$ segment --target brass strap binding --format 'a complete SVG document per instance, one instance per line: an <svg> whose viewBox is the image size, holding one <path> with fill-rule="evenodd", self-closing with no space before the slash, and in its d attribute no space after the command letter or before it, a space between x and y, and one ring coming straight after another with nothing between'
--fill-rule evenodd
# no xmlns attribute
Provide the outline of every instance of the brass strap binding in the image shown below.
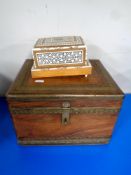
<svg viewBox="0 0 131 175"><path fill-rule="evenodd" d="M69 124L71 122L69 121L70 115L70 103L68 102L63 102L62 107L62 124L65 125Z"/></svg>
<svg viewBox="0 0 131 175"><path fill-rule="evenodd" d="M17 115L17 114L21 115L26 114L53 114L51 115L56 114L61 114L63 113L63 109L66 110L66 109L70 111L70 114L83 114L81 113L90 114L98 114L96 115L105 114L115 114L119 112L120 108L121 107L71 107L73 108L65 107L60 107L62 108L56 107L33 107L35 108L29 107L10 107L10 112L11 110L12 115Z"/></svg>

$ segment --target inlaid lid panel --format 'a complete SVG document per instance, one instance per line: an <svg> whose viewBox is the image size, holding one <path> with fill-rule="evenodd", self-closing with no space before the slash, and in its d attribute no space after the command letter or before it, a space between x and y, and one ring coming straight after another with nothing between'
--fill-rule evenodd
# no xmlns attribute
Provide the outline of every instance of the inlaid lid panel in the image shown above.
<svg viewBox="0 0 131 175"><path fill-rule="evenodd" d="M83 39L79 36L65 36L61 37L54 37L42 38L38 39L35 45L35 48L44 47L50 47L65 46L73 46L82 45L84 44Z"/></svg>

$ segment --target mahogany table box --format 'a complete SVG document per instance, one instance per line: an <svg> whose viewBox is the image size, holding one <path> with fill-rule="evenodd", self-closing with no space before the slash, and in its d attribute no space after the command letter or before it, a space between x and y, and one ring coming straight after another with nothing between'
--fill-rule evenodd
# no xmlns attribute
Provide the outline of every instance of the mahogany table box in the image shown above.
<svg viewBox="0 0 131 175"><path fill-rule="evenodd" d="M92 74L87 77L83 76L61 77L56 77L40 79L40 80L31 78L31 68L33 63L33 59L27 59L24 64L16 79L9 90L7 94L7 98L10 110L16 131L18 143L23 144L91 144L108 143L109 139L111 138L113 129L121 106L124 95L123 93L105 69L99 60L90 60L92 67Z"/></svg>

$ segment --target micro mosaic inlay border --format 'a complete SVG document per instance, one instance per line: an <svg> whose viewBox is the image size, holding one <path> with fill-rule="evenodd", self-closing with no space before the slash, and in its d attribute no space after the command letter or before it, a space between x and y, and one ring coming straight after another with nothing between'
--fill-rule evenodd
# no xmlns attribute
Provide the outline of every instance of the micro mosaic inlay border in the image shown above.
<svg viewBox="0 0 131 175"><path fill-rule="evenodd" d="M36 53L36 55L38 66L56 65L67 64L65 65L72 64L70 65L74 64L78 64L83 63L83 51L81 50L75 50L73 51L54 52L50 52L40 53Z"/></svg>

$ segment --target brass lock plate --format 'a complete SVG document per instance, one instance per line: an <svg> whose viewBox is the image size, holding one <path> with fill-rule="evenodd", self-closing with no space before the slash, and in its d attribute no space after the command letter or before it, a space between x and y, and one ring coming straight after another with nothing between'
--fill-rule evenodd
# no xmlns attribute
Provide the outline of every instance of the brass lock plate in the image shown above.
<svg viewBox="0 0 131 175"><path fill-rule="evenodd" d="M69 124L70 122L70 103L68 102L63 102L62 107L62 124L65 125Z"/></svg>

